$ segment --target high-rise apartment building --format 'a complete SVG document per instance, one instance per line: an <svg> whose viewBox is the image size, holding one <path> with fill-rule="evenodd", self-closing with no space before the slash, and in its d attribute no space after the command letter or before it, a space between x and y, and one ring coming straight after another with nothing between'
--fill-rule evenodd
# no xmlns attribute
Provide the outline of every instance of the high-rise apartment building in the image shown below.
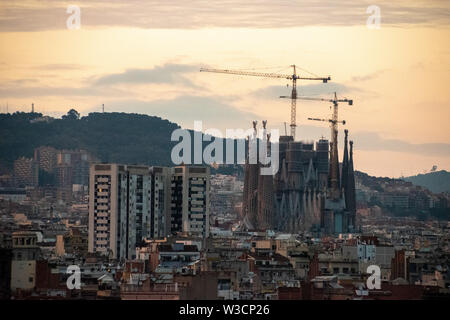
<svg viewBox="0 0 450 320"><path fill-rule="evenodd" d="M171 228L171 233L174 234L180 232L205 238L209 236L210 190L210 169L205 166L180 166L171 169L171 206L170 210Z"/></svg>
<svg viewBox="0 0 450 320"><path fill-rule="evenodd" d="M34 161L39 164L39 169L43 170L50 173L55 169L57 160L57 151L55 148L47 146L42 146L40 147L35 149L34 152Z"/></svg>
<svg viewBox="0 0 450 320"><path fill-rule="evenodd" d="M145 237L149 237L152 223L151 219L152 195L153 190L152 185L152 177L148 167L144 166L120 166L123 170L119 170L118 213L118 243L119 257L134 258L136 245Z"/></svg>
<svg viewBox="0 0 450 320"><path fill-rule="evenodd" d="M89 208L89 252L99 252L107 254L113 258L121 258L130 259L134 257L136 244L144 237L150 237L152 226L151 216L152 206L152 177L149 166L129 166L114 164L92 164L90 171Z"/></svg>
<svg viewBox="0 0 450 320"><path fill-rule="evenodd" d="M149 237L152 238L162 238L169 234L170 230L170 202L171 188L170 179L171 175L170 168L166 167L151 167L152 179L152 193L151 204L152 202L151 220L154 223L151 225Z"/></svg>
<svg viewBox="0 0 450 320"><path fill-rule="evenodd" d="M119 257L118 243L119 243L118 235L119 195L119 166L115 164L93 164L90 169L89 199L88 252L99 252L105 254L110 254L111 257Z"/></svg>
<svg viewBox="0 0 450 320"><path fill-rule="evenodd" d="M85 150L61 150L57 152L57 165L56 167L57 183L59 187L67 187L72 188L72 184L83 185L89 185L89 169L90 163L94 162L95 158Z"/></svg>
<svg viewBox="0 0 450 320"><path fill-rule="evenodd" d="M36 186L38 183L38 166L36 162L31 159L21 157L14 161L14 179L15 185L21 187L32 186Z"/></svg>
<svg viewBox="0 0 450 320"><path fill-rule="evenodd" d="M114 258L135 259L135 248L145 238L160 238L172 233L182 232L205 236L209 235L209 170L205 167L179 167L173 168L110 164L92 164L90 170L89 199L89 252L100 252Z"/></svg>

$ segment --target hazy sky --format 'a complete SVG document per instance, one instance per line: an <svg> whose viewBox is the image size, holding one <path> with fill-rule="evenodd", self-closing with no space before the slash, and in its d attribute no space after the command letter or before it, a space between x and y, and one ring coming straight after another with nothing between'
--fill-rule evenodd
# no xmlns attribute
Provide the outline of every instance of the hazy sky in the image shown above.
<svg viewBox="0 0 450 320"><path fill-rule="evenodd" d="M207 67L290 73L289 65L296 63L305 77L310 73L333 78L328 84L311 81L299 82L299 95L329 97L336 90L339 96L354 99L354 106L340 105L340 118L345 119L355 148L355 168L373 175L394 176L418 174L437 164L438 169L450 170L450 89L450 0L432 1L291 0L153 1L86 0L69 2L58 0L0 0L0 111L29 111L34 102L36 111L59 117L73 107L83 115L100 110L104 102L106 111L134 112L160 116L192 129L194 120L203 120L203 128L250 128L252 120L268 120L268 128L278 128L283 134L285 121L289 123L290 101L279 99L278 95L289 95L290 89L286 80L224 75L198 72L200 67ZM297 101L297 139L314 140L330 134L327 123L307 121L308 117L330 117L329 103L309 101ZM68 30L66 22L71 14L66 12L68 5L79 5L81 12L81 29ZM377 5L381 10L381 24L379 29L368 29L366 22L370 14L365 11L369 5Z"/></svg>

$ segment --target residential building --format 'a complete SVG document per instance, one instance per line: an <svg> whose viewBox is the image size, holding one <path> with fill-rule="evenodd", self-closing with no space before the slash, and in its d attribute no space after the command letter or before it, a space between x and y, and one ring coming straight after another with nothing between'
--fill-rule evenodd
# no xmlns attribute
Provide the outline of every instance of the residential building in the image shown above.
<svg viewBox="0 0 450 320"><path fill-rule="evenodd" d="M89 210L89 252L100 252L116 259L134 259L136 255L136 246L140 245L143 239L152 239L164 237L170 233L180 232L205 237L209 236L209 169L205 167L178 167L174 168L111 164L92 164L90 171Z"/></svg>
<svg viewBox="0 0 450 320"><path fill-rule="evenodd" d="M209 236L210 216L210 200L209 196L210 186L210 171L208 167L202 166L181 166L172 168L171 181L171 229L172 235L181 232L206 238Z"/></svg>

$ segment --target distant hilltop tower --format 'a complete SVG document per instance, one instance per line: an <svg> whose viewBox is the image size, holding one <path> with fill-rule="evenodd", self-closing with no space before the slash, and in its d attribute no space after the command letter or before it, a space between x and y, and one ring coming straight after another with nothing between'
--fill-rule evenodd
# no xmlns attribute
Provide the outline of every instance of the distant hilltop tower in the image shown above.
<svg viewBox="0 0 450 320"><path fill-rule="evenodd" d="M32 103L32 111L30 112L34 113L34 103Z"/></svg>

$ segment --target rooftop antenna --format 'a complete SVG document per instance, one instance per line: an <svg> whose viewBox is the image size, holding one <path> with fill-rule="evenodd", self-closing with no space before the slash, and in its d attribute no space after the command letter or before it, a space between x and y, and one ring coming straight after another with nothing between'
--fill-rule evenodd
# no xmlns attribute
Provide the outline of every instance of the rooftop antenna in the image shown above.
<svg viewBox="0 0 450 320"><path fill-rule="evenodd" d="M32 113L34 113L34 103L32 103Z"/></svg>
<svg viewBox="0 0 450 320"><path fill-rule="evenodd" d="M104 114L104 104L102 104L102 111Z"/></svg>

